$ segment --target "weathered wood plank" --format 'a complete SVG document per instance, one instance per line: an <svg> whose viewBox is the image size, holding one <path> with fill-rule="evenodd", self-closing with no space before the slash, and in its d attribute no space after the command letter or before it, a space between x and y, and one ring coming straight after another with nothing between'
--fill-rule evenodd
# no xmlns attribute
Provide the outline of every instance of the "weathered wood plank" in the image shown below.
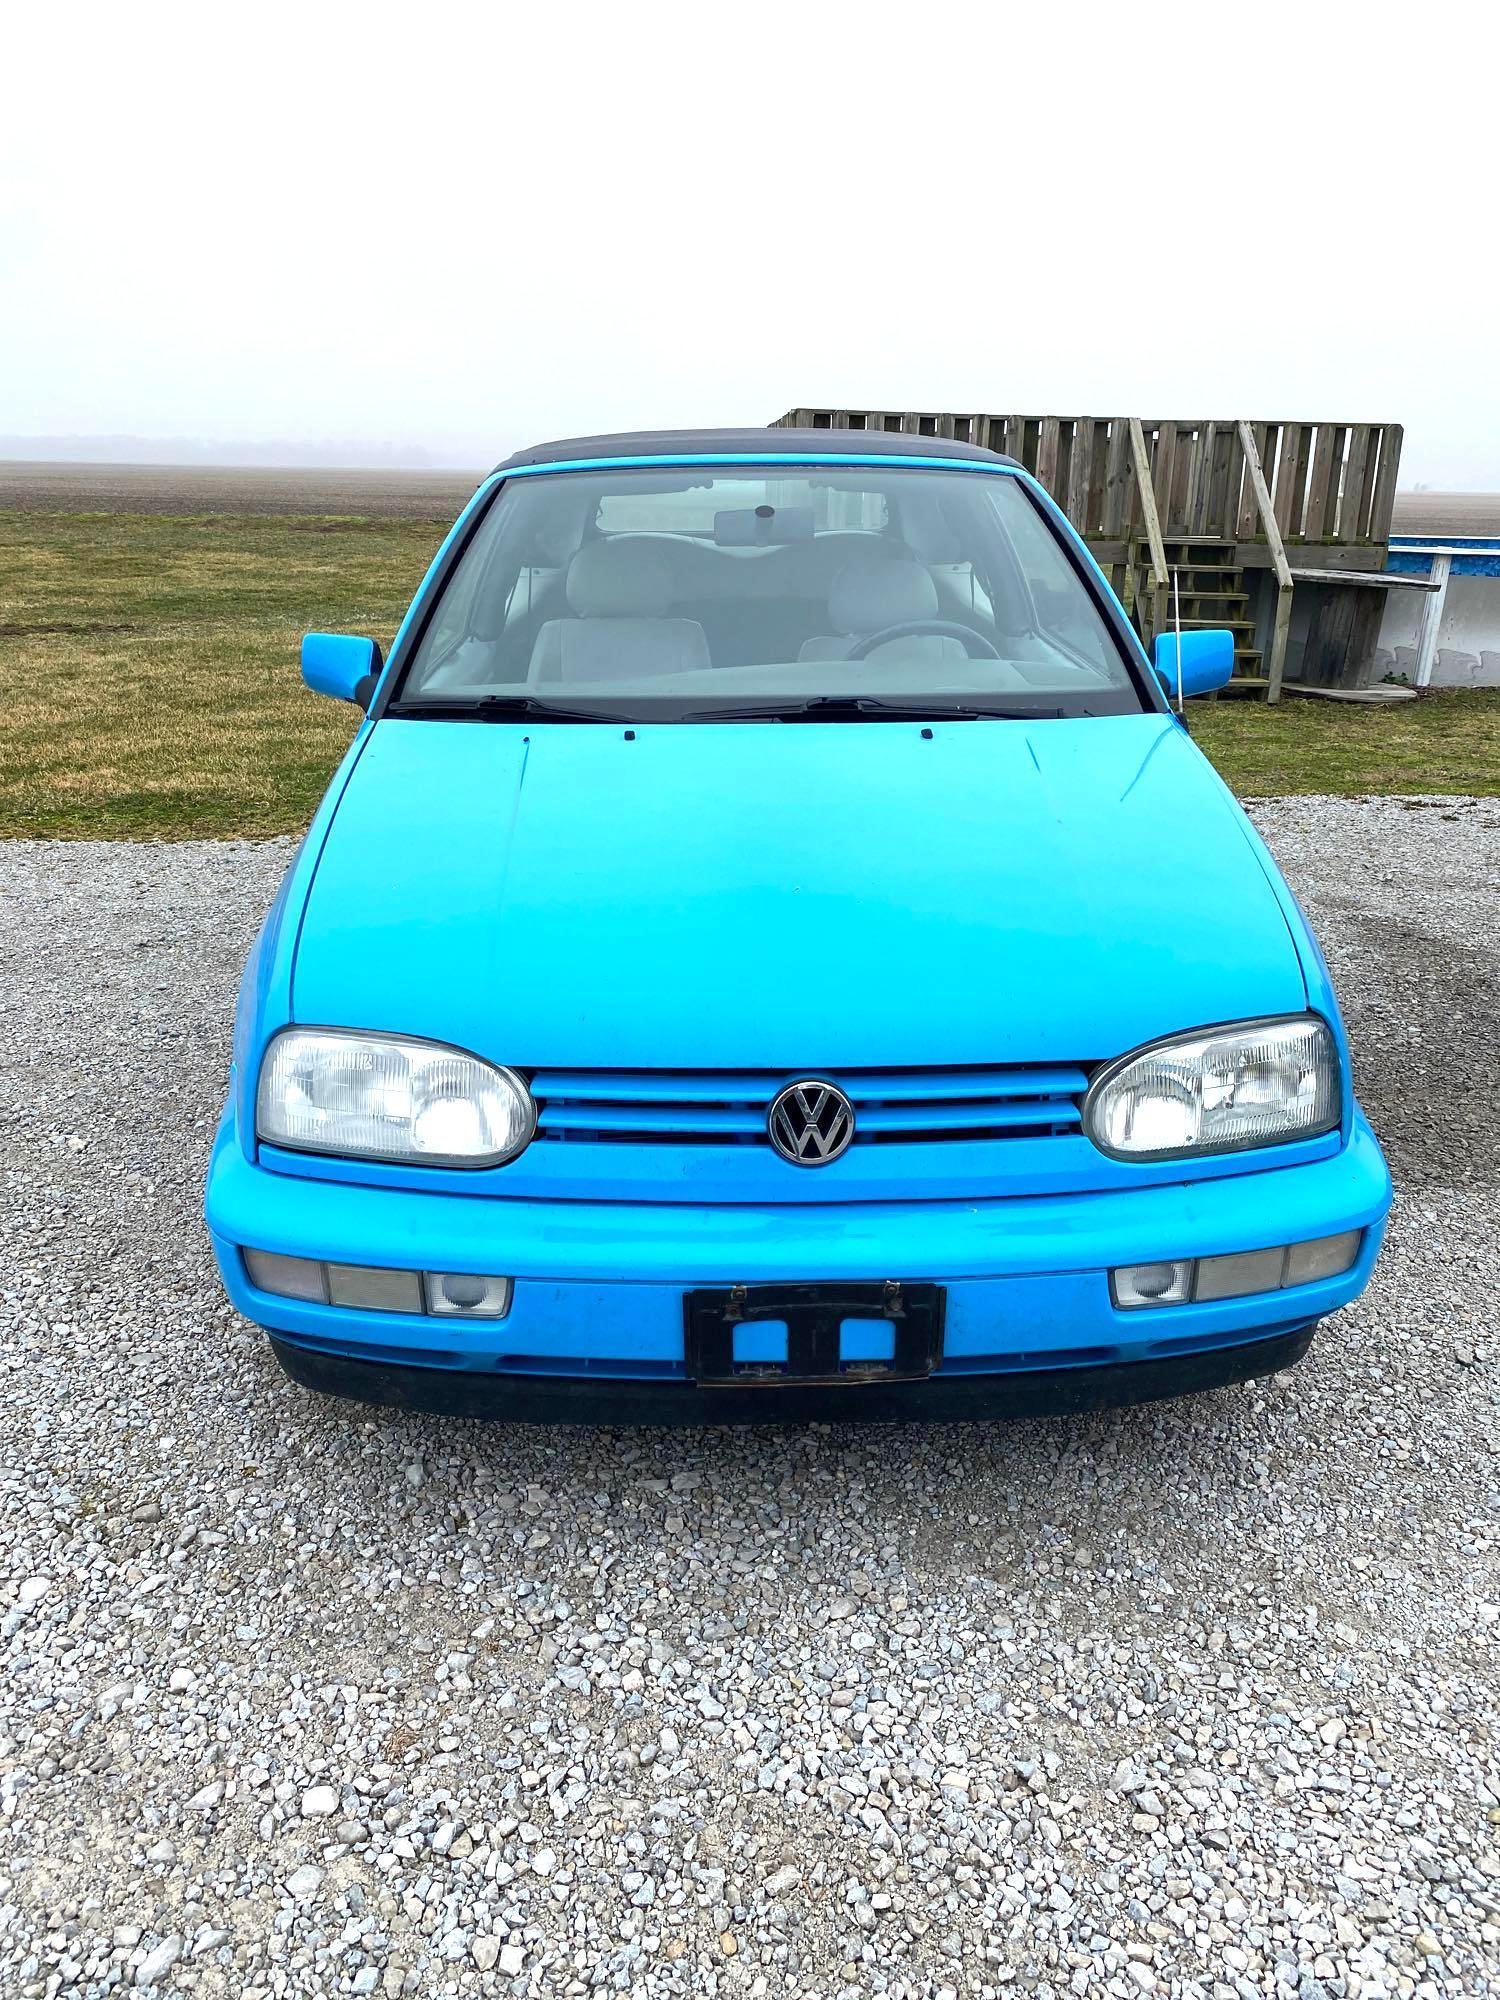
<svg viewBox="0 0 1500 2000"><path fill-rule="evenodd" d="M1299 424L1284 424L1282 428L1281 448L1274 487L1275 518L1283 538L1296 535L1300 528L1305 470L1306 426Z"/></svg>
<svg viewBox="0 0 1500 2000"><path fill-rule="evenodd" d="M1068 495L1065 510L1076 528L1085 535L1092 530L1096 518L1092 509L1092 492L1095 421L1091 418L1078 418L1075 422L1068 474Z"/></svg>
<svg viewBox="0 0 1500 2000"><path fill-rule="evenodd" d="M1364 476L1371 440L1371 425L1353 425L1350 429L1334 531L1338 540L1362 540L1359 523L1364 487Z"/></svg>
<svg viewBox="0 0 1500 2000"><path fill-rule="evenodd" d="M1104 495L1110 474L1110 422L1105 417L1103 422L1094 423L1094 437L1088 451L1088 513L1094 525L1094 534L1098 534L1104 518Z"/></svg>
<svg viewBox="0 0 1500 2000"><path fill-rule="evenodd" d="M1383 542L1389 538L1403 436L1403 427L1397 423L1382 427L1379 471L1375 483L1368 524L1369 540Z"/></svg>
<svg viewBox="0 0 1500 2000"><path fill-rule="evenodd" d="M1227 424L1221 427L1210 509L1210 532L1230 541L1235 540L1244 461L1236 425Z"/></svg>
<svg viewBox="0 0 1500 2000"><path fill-rule="evenodd" d="M1088 518L1088 484L1092 445L1092 419L1071 419L1071 439L1067 436L1070 426L1068 420L1064 420L1065 461L1066 467L1060 502L1069 516L1081 529Z"/></svg>
<svg viewBox="0 0 1500 2000"><path fill-rule="evenodd" d="M1335 487L1342 458L1347 427L1325 422L1316 425L1302 534L1309 540L1316 541L1324 538L1334 511Z"/></svg>
<svg viewBox="0 0 1500 2000"><path fill-rule="evenodd" d="M1314 567L1292 563L1290 573L1294 581L1307 581L1334 586L1372 586L1387 591L1394 589L1430 592L1438 587L1429 577L1374 570L1344 569L1330 566Z"/></svg>
<svg viewBox="0 0 1500 2000"><path fill-rule="evenodd" d="M1255 487L1248 473L1248 458L1253 455L1262 472L1263 480L1268 480L1274 472L1274 459L1280 436L1278 427L1264 423L1240 427L1239 434L1247 463L1242 479L1239 509L1236 526L1238 540L1247 540L1258 533L1261 514ZM1250 445L1244 443L1244 429L1250 432Z"/></svg>
<svg viewBox="0 0 1500 2000"><path fill-rule="evenodd" d="M1202 428L1190 422L1176 425L1178 439L1173 489L1166 509L1168 516L1180 524L1183 532L1192 533L1192 517L1202 446Z"/></svg>
<svg viewBox="0 0 1500 2000"><path fill-rule="evenodd" d="M1281 590L1290 591L1291 576L1279 528L1279 524L1271 494L1267 486L1254 432L1242 419L1237 426L1240 445L1245 455L1247 476L1261 529L1265 536Z"/></svg>
<svg viewBox="0 0 1500 2000"><path fill-rule="evenodd" d="M1059 506L1067 512L1067 499L1071 482L1072 448L1074 436L1073 421L1065 417L1059 419L1057 457L1053 475L1052 490Z"/></svg>
<svg viewBox="0 0 1500 2000"><path fill-rule="evenodd" d="M1192 483L1188 512L1194 535L1206 535L1210 532L1209 525L1214 458L1219 434L1219 426L1210 420L1201 427L1195 444Z"/></svg>
<svg viewBox="0 0 1500 2000"><path fill-rule="evenodd" d="M1196 420L1175 422L1172 427L1176 435L1175 462L1171 490L1166 494L1158 480L1157 497L1165 522L1171 520L1177 533L1190 535L1195 532L1193 522L1201 476L1205 424ZM1170 528L1165 530L1170 535L1174 530Z"/></svg>
<svg viewBox="0 0 1500 2000"><path fill-rule="evenodd" d="M1156 427L1155 449L1150 459L1152 503L1157 515L1159 534L1180 532L1180 524L1173 521L1171 510L1171 497L1175 478L1178 432L1176 424L1164 419Z"/></svg>
<svg viewBox="0 0 1500 2000"><path fill-rule="evenodd" d="M1124 533L1131 518L1131 500L1134 490L1130 458L1130 427L1127 419L1115 418L1110 420L1106 456L1101 531L1106 536Z"/></svg>
<svg viewBox="0 0 1500 2000"><path fill-rule="evenodd" d="M1034 470L1039 481L1055 499L1056 485L1060 419L1053 416L1044 416L1038 420L1038 441Z"/></svg>
<svg viewBox="0 0 1500 2000"><path fill-rule="evenodd" d="M1381 453L1383 426L1371 426L1356 518L1356 530L1352 537L1357 543L1368 543L1377 539L1372 526L1372 521Z"/></svg>

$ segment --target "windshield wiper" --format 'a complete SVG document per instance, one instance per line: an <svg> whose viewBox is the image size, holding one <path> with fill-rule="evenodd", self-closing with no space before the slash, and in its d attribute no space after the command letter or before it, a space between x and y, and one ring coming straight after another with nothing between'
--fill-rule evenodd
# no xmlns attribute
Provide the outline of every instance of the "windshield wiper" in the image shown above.
<svg viewBox="0 0 1500 2000"><path fill-rule="evenodd" d="M935 721L991 719L1023 720L1060 718L1064 711L1058 707L1011 708L930 701L905 703L887 701L871 696L822 695L795 702L765 702L749 705L685 711L677 718L682 721L765 720L799 721L854 720Z"/></svg>
<svg viewBox="0 0 1500 2000"><path fill-rule="evenodd" d="M751 720L800 721L939 721L993 719L1019 720L1054 719L1064 715L1060 707L1017 708L931 702L889 702L873 696L820 695L799 700L664 711L656 715L570 707L524 695L488 695L469 700L415 700L393 703L388 712L392 717L494 721L531 720L547 722L625 724L646 722L687 723Z"/></svg>
<svg viewBox="0 0 1500 2000"><path fill-rule="evenodd" d="M432 701L415 700L393 704L388 713L398 718L475 719L490 721L531 720L574 723L627 723L640 719L632 715L604 710L571 708L524 695L487 695L466 701L448 699Z"/></svg>

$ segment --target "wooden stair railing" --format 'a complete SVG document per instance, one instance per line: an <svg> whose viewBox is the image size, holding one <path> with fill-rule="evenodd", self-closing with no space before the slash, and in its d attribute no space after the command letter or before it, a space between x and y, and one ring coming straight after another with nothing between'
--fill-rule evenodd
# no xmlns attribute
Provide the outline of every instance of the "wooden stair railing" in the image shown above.
<svg viewBox="0 0 1500 2000"><path fill-rule="evenodd" d="M1137 594L1133 559L1129 571L1133 595L1140 610L1138 614L1143 642L1149 650L1155 639L1164 630L1166 596L1169 580L1160 521L1142 424L1137 417L1128 419L1131 458L1147 538L1151 567L1150 617L1145 616L1146 600Z"/></svg>
<svg viewBox="0 0 1500 2000"><path fill-rule="evenodd" d="M1238 431L1249 479L1277 579L1277 599L1272 639L1267 665L1267 702L1272 705L1280 701L1290 618L1293 582L1273 504L1266 482L1255 438L1250 425L1244 420L1239 420Z"/></svg>

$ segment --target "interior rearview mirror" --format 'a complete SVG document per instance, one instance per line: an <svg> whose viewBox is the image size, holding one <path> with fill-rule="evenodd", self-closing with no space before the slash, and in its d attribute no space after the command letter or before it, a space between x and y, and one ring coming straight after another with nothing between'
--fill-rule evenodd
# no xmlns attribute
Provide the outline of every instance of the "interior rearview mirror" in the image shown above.
<svg viewBox="0 0 1500 2000"><path fill-rule="evenodd" d="M301 648L301 670L306 684L315 692L367 707L376 685L383 662L381 650L375 639L351 635L315 632L304 635Z"/></svg>
<svg viewBox="0 0 1500 2000"><path fill-rule="evenodd" d="M1185 630L1181 635L1181 691L1184 697L1206 694L1220 688L1231 678L1234 660L1234 634L1227 629ZM1154 649L1154 669L1170 698L1175 699L1178 692L1178 637L1174 632L1157 637Z"/></svg>

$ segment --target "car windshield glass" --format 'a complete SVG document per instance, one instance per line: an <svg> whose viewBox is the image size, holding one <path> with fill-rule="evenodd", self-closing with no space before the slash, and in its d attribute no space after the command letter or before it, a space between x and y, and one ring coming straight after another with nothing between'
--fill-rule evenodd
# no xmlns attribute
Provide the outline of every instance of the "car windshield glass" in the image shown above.
<svg viewBox="0 0 1500 2000"><path fill-rule="evenodd" d="M1118 639L1042 511L1019 480L1002 472L813 464L809 466L650 467L551 473L512 478L498 492L449 577L400 683L398 712L472 713L490 720L567 708L571 718L746 720L804 713L808 719L858 720L883 714L1054 715L1129 713L1147 706Z"/></svg>

